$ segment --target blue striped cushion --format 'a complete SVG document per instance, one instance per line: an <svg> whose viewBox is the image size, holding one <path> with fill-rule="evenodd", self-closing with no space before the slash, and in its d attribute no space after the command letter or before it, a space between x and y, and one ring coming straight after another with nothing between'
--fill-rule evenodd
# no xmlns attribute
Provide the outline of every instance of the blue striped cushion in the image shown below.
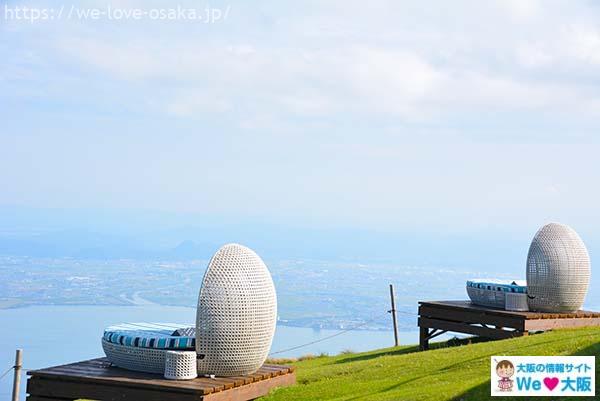
<svg viewBox="0 0 600 401"><path fill-rule="evenodd" d="M467 280L467 287L471 287L475 288L491 290L504 292L523 293L527 293L527 288L526 284L524 280L516 280L512 281L508 280L495 280L476 279L472 280Z"/></svg>
<svg viewBox="0 0 600 401"><path fill-rule="evenodd" d="M186 334L190 334L194 332L193 327L179 324L167 323L125 323L108 327L104 332L103 338L108 342L123 345L138 347L164 349L191 350L195 349L195 336L191 335L178 335L179 333Z"/></svg>

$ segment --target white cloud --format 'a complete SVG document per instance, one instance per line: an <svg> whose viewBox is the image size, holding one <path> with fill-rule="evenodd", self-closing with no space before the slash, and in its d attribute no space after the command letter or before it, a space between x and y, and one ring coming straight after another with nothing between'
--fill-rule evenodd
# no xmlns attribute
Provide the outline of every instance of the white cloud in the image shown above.
<svg viewBox="0 0 600 401"><path fill-rule="evenodd" d="M507 11L510 17L516 20L527 20L539 14L542 8L542 3L537 0L501 0L497 3Z"/></svg>
<svg viewBox="0 0 600 401"><path fill-rule="evenodd" d="M589 67L600 63L600 35L588 19L599 11L584 7L532 1L503 1L490 6L468 2L424 8L409 2L381 2L374 8L365 9L360 2L315 4L293 11L280 6L254 8L236 4L229 25L202 28L138 23L114 27L114 31L93 26L65 25L55 30L38 26L28 35L25 26L18 32L21 40L46 56L45 63L68 65L85 79L113 81L126 93L123 103L138 95L153 113L159 112L191 119L202 113L230 113L239 126L252 126L259 115L272 116L259 121L280 121L292 116L323 119L350 114L379 120L383 116L417 122L439 122L450 116L469 116L485 110L508 113L526 110L546 113L567 112L584 119L596 117L600 94L590 90L587 80L600 78L600 72ZM0 76L15 74L15 66L9 63L0 70ZM33 42L41 30L49 36L43 42Z"/></svg>
<svg viewBox="0 0 600 401"><path fill-rule="evenodd" d="M566 27L563 31L566 41L565 46L571 55L577 59L585 63L589 63L595 65L600 65L600 30L588 26L580 25Z"/></svg>
<svg viewBox="0 0 600 401"><path fill-rule="evenodd" d="M516 52L517 62L524 67L533 69L542 67L546 67L553 63L556 59L555 55L552 54L542 45L534 43L525 43L517 46Z"/></svg>
<svg viewBox="0 0 600 401"><path fill-rule="evenodd" d="M352 48L342 63L336 67L341 71L341 75L346 81L342 83L353 90L360 104L363 99L369 106L369 112L399 112L403 114L418 113L417 107L418 103L436 95L438 85L442 79L442 74L427 62L413 53L375 48Z"/></svg>

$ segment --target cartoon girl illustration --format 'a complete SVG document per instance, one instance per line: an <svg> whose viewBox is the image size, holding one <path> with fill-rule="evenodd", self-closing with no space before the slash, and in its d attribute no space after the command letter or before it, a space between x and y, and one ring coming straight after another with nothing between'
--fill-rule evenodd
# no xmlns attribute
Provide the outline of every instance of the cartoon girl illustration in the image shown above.
<svg viewBox="0 0 600 401"><path fill-rule="evenodd" d="M514 373L514 365L510 361L506 360L501 360L503 361L498 362L496 367L496 371L497 375L501 378L498 382L498 387L501 391L508 392L512 391L513 385L513 380L509 378L512 377Z"/></svg>

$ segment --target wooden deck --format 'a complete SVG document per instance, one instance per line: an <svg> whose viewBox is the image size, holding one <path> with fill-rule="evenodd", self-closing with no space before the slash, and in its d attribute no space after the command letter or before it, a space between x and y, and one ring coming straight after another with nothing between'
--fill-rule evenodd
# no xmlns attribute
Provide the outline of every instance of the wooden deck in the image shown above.
<svg viewBox="0 0 600 401"><path fill-rule="evenodd" d="M85 361L26 372L30 377L27 383L28 401L62 401L83 398L98 400L181 401L191 400L222 401L241 401L250 400L264 395L274 388L295 384L294 366L265 365L254 374L245 376L221 378L200 378L183 381L166 380L162 376L130 371L112 366L105 357Z"/></svg>
<svg viewBox="0 0 600 401"><path fill-rule="evenodd" d="M495 339L502 339L528 335L529 331L542 331L560 328L569 328L591 326L600 326L600 312L580 311L568 313L515 312L481 306L473 304L469 301L432 301L428 302L419 302L419 315L418 324L420 328L420 346L422 350L428 349L430 339L446 332L454 332L470 334Z"/></svg>

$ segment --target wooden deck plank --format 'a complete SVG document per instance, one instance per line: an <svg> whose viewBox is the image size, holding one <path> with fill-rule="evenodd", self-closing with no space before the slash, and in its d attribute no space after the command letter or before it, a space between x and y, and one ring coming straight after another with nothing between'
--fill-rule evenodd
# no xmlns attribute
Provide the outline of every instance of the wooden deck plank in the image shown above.
<svg viewBox="0 0 600 401"><path fill-rule="evenodd" d="M27 387L27 392L31 395L67 399L77 399L83 396L92 399L99 399L103 401L122 400L168 401L200 401L204 398L202 394L173 392L117 386L109 385L105 383L87 383L76 381L61 380L33 377L28 380Z"/></svg>
<svg viewBox="0 0 600 401"><path fill-rule="evenodd" d="M226 390L230 389L234 387L234 383L231 379L227 378L224 378L216 377L214 378L205 378L205 380L207 380L209 384L212 384L215 388L220 386L220 390Z"/></svg>
<svg viewBox="0 0 600 401"><path fill-rule="evenodd" d="M575 318L600 317L600 312L580 310L572 313L554 313L532 312L506 311L506 310L491 308L474 304L469 301L420 301L419 305L431 305L438 308L454 309L453 308L472 310L482 311L492 315L513 316L529 319L544 319L567 318Z"/></svg>
<svg viewBox="0 0 600 401"><path fill-rule="evenodd" d="M101 374L93 375L69 374L71 373L60 371L55 372L40 371L36 372L27 372L36 377L43 377L61 379L67 379L84 382L103 383L110 383L117 385L140 388L155 388L176 389L180 392L200 392L207 394L216 391L220 391L225 388L217 383L206 381L202 379L195 379L192 381L180 382L163 379L158 375L153 378L147 379L132 378L119 375L115 376L105 372Z"/></svg>
<svg viewBox="0 0 600 401"><path fill-rule="evenodd" d="M276 376L276 374L274 371L264 367L262 367L256 372L263 375L264 379L267 379Z"/></svg>
<svg viewBox="0 0 600 401"><path fill-rule="evenodd" d="M189 381L176 381L164 379L162 375L132 371L112 366L108 362L106 358L97 358L99 359L90 360L27 372L30 375L44 377L60 377L71 380L93 381L104 382L120 382L143 387L160 387L177 388L183 390L196 391L200 391L205 394L217 391L221 391L225 389L225 385L219 381L212 379L202 377Z"/></svg>
<svg viewBox="0 0 600 401"><path fill-rule="evenodd" d="M280 375L285 374L289 371L287 369L283 369L276 367L264 365L263 366L261 369L267 371L271 373L271 377L279 376Z"/></svg>
<svg viewBox="0 0 600 401"><path fill-rule="evenodd" d="M246 385L238 387L232 390L216 393L209 395L204 398L205 401L245 401L254 399L268 394L274 388L292 385L296 382L295 373L288 373L288 374L277 376L269 380L263 380Z"/></svg>
<svg viewBox="0 0 600 401"><path fill-rule="evenodd" d="M247 376L233 376L235 377L230 377L236 384L236 386L239 386L252 383L255 380L251 377Z"/></svg>
<svg viewBox="0 0 600 401"><path fill-rule="evenodd" d="M254 378L254 382L256 382L261 381L265 379L264 375L258 372L255 372L255 373L248 375Z"/></svg>
<svg viewBox="0 0 600 401"><path fill-rule="evenodd" d="M268 364L262 367L255 373L251 375L232 377L200 377L192 380L178 381L164 379L162 375L131 371L112 366L105 357L37 370L28 371L29 378L27 386L30 400L36 401L56 399L63 400L80 397L95 398L104 400L197 401L219 395L215 400L243 400L246 394L254 394L265 395L273 386L286 385L295 382L295 375L293 367ZM245 388L252 385L250 389Z"/></svg>

